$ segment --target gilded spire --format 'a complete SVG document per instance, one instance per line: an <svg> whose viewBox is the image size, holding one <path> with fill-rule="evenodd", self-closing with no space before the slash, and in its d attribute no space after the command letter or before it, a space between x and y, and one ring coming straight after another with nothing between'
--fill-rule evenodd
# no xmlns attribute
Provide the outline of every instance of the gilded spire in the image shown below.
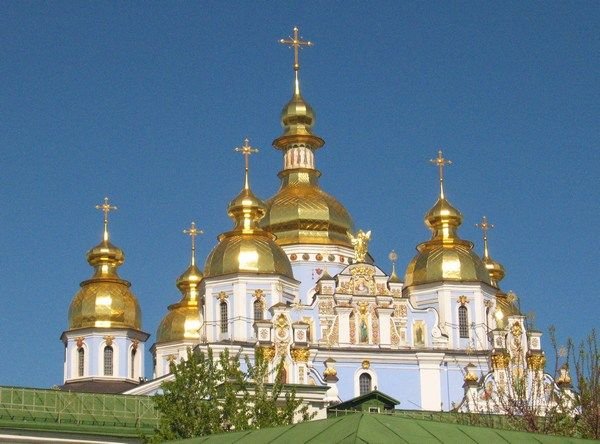
<svg viewBox="0 0 600 444"><path fill-rule="evenodd" d="M105 197L103 203L95 206L95 208L102 211L104 215L104 223L103 240L107 242L109 240L108 223L108 216L109 212L117 210L117 207L109 204L109 200L108 197Z"/></svg>
<svg viewBox="0 0 600 444"><path fill-rule="evenodd" d="M490 276L492 286L498 287L499 282L504 278L505 274L504 269L502 265L491 258L489 254L488 242L488 238L487 234L489 230L494 228L494 225L489 223L486 216L483 216L482 220L479 224L475 224L475 226L481 229L483 233L483 241L484 247L483 262Z"/></svg>
<svg viewBox="0 0 600 444"><path fill-rule="evenodd" d="M430 162L437 166L439 169L440 193L440 198L445 199L444 192L443 180L444 174L444 167L447 165L451 165L452 161L444 158L441 148L438 152L437 158L431 159L430 158Z"/></svg>
<svg viewBox="0 0 600 444"><path fill-rule="evenodd" d="M244 156L245 162L245 170L244 187L240 193L231 202L228 209L229 216L233 218L236 223L235 231L240 230L245 233L253 233L258 229L257 222L264 216L265 212L264 203L253 194L249 185L249 156L258 152L258 149L251 146L247 137L243 145L233 150L240 153Z"/></svg>
<svg viewBox="0 0 600 444"><path fill-rule="evenodd" d="M489 259L488 242L487 233L489 230L494 228L494 225L489 223L486 216L484 215L481 222L474 225L478 228L481 229L483 233L483 237L484 251L483 259Z"/></svg>
<svg viewBox="0 0 600 444"><path fill-rule="evenodd" d="M391 251L388 256L388 257L392 264L392 271L389 280L389 282L400 282L400 280L398 276L397 275L396 268L396 264L398 257L397 252L396 254L395 250L391 250Z"/></svg>
<svg viewBox="0 0 600 444"><path fill-rule="evenodd" d="M198 235L203 234L204 234L203 230L197 228L194 221L192 221L190 226L188 229L184 229L182 233L189 235L191 239L191 265L194 266L195 264L195 239Z"/></svg>
<svg viewBox="0 0 600 444"><path fill-rule="evenodd" d="M249 157L251 154L258 153L260 149L250 146L248 138L245 138L242 146L234 148L234 151L241 152L244 157L245 161L245 176L244 189L249 191Z"/></svg>
<svg viewBox="0 0 600 444"><path fill-rule="evenodd" d="M295 79L294 92L295 95L300 95L299 77L298 74L300 68L299 59L299 50L303 47L313 46L313 42L304 40L299 36L299 28L294 26L293 31L293 37L288 37L288 39L280 39L278 43L288 46L293 49L294 53L294 62L293 67L295 75Z"/></svg>

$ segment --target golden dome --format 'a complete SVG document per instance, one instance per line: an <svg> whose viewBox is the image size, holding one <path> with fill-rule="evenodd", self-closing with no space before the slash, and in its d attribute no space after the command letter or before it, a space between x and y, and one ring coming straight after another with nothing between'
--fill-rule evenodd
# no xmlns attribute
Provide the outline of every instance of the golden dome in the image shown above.
<svg viewBox="0 0 600 444"><path fill-rule="evenodd" d="M301 95L298 74L299 65L295 64L295 80L294 93L291 99L284 107L281 114L281 123L284 129L283 134L273 141L273 147L284 151L284 170L280 172L281 186L276 195L266 201L266 214L260 225L266 230L274 234L279 245L303 244L338 245L353 248L346 233L354 230L353 222L348 212L340 202L319 187L318 180L320 173L314 166L314 152L324 145L324 140L312 133L312 127L315 122L315 113L312 108ZM299 42L296 36L294 41Z"/></svg>
<svg viewBox="0 0 600 444"><path fill-rule="evenodd" d="M279 245L302 244L311 244L340 245L352 248L347 232L354 232L354 224L348 212L343 205L332 196L319 188L317 181L319 173L315 170L301 170L291 171L287 170L280 173L282 184L278 193L266 202L266 215L261 222L261 226L276 236L276 241Z"/></svg>
<svg viewBox="0 0 600 444"><path fill-rule="evenodd" d="M489 223L486 216L483 216L482 221L475 225L482 230L483 234L484 253L482 259L490 277L491 284L499 289L499 282L505 277L505 271L503 266L498 262L492 259L489 254L487 232L495 226Z"/></svg>
<svg viewBox="0 0 600 444"><path fill-rule="evenodd" d="M515 303L516 299L515 298L514 293L509 292L509 294L500 291L496 294L496 298L497 308L500 309L505 317L510 316L517 315L521 315L520 311Z"/></svg>
<svg viewBox="0 0 600 444"><path fill-rule="evenodd" d="M141 329L141 311L137 299L131 291L129 282L118 277L117 269L124 261L123 251L113 245L106 239L90 250L87 254L88 263L95 268L95 272L91 279L82 282L80 291L76 295L71 303L69 310L69 329L93 327L110 328L126 328Z"/></svg>
<svg viewBox="0 0 600 444"><path fill-rule="evenodd" d="M405 288L411 286L434 282L450 281L467 282L480 282L491 284L488 272L481 258L472 251L473 243L459 238L457 231L462 222L462 214L444 197L443 180L443 166L451 163L442 157L443 152L439 151L437 159L431 161L440 167L440 196L434 205L425 215L425 223L432 232L432 239L417 246L418 253L408 265L405 276Z"/></svg>
<svg viewBox="0 0 600 444"><path fill-rule="evenodd" d="M194 340L199 339L200 320L199 287L204 276L193 262L188 268L177 280L177 286L183 294L181 301L168 307L169 311L162 320L157 330L157 343L161 343L173 341L189 339Z"/></svg>
<svg viewBox="0 0 600 444"><path fill-rule="evenodd" d="M218 238L219 242L209 255L205 265L205 277L210 277L243 272L265 274L276 274L286 276L293 279L293 274L289 260L284 252L275 241L275 237L258 226L258 222L265 214L265 204L253 194L249 187L248 174L248 167L246 162L245 184L243 189L230 203L228 209L228 215L235 221L234 230L221 234ZM250 152L251 147L245 145L246 151L240 150L247 156Z"/></svg>

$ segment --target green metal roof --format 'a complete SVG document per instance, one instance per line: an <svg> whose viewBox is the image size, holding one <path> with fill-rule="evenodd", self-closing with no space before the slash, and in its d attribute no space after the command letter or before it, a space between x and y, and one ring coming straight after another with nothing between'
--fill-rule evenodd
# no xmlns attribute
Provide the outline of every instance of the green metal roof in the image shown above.
<svg viewBox="0 0 600 444"><path fill-rule="evenodd" d="M393 415L355 413L324 420L305 422L294 425L250 431L228 433L177 441L177 443L246 443L250 444L259 443L391 443L479 443L488 444L496 442L522 444L532 443L541 444L576 443L591 442L586 440L479 427L406 418Z"/></svg>

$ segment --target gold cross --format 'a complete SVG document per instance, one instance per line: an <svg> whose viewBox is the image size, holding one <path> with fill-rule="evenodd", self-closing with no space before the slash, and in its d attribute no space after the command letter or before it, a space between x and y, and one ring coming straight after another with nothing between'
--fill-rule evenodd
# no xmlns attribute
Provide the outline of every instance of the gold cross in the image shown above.
<svg viewBox="0 0 600 444"><path fill-rule="evenodd" d="M439 171L440 181L440 198L444 198L443 178L443 174L444 166L452 164L452 161L444 158L443 155L442 150L439 150L437 158L433 159L430 159L430 162L439 167Z"/></svg>
<svg viewBox="0 0 600 444"><path fill-rule="evenodd" d="M248 173L249 169L249 155L259 152L258 148L253 148L255 147L250 146L248 138L244 138L244 144L240 147L236 147L233 151L241 152L245 159L245 189L249 189Z"/></svg>
<svg viewBox="0 0 600 444"><path fill-rule="evenodd" d="M192 247L191 248L192 253L191 264L195 265L195 237L201 234L204 234L203 230L201 229L196 228L195 222L193 220L189 229L185 229L184 228L183 233L189 235L191 238Z"/></svg>
<svg viewBox="0 0 600 444"><path fill-rule="evenodd" d="M293 27L293 37L289 37L288 39L280 39L279 42L280 43L288 46L294 50L294 66L293 64L294 71L298 71L300 67L299 62L299 51L302 46L313 46L313 42L309 41L301 40L298 27Z"/></svg>
<svg viewBox="0 0 600 444"><path fill-rule="evenodd" d="M117 207L109 204L109 200L108 197L105 197L103 203L95 206L96 209L101 210L104 214L104 232L103 237L104 241L108 241L109 238L108 233L108 215L110 211L114 211L117 210Z"/></svg>
<svg viewBox="0 0 600 444"><path fill-rule="evenodd" d="M476 227L481 229L483 233L484 251L484 259L489 259L488 244L487 233L489 230L494 228L494 225L489 223L486 216L483 216L482 220L479 224L475 224Z"/></svg>

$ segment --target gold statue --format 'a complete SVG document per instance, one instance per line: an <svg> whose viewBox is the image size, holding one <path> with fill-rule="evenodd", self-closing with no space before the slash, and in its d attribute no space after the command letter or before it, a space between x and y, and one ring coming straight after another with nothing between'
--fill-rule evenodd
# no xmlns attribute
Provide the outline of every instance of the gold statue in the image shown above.
<svg viewBox="0 0 600 444"><path fill-rule="evenodd" d="M368 243L371 237L371 230L365 233L363 230L359 230L355 238L349 231L347 234L351 242L354 247L355 254L355 258L356 262L364 262L366 256L368 252Z"/></svg>

